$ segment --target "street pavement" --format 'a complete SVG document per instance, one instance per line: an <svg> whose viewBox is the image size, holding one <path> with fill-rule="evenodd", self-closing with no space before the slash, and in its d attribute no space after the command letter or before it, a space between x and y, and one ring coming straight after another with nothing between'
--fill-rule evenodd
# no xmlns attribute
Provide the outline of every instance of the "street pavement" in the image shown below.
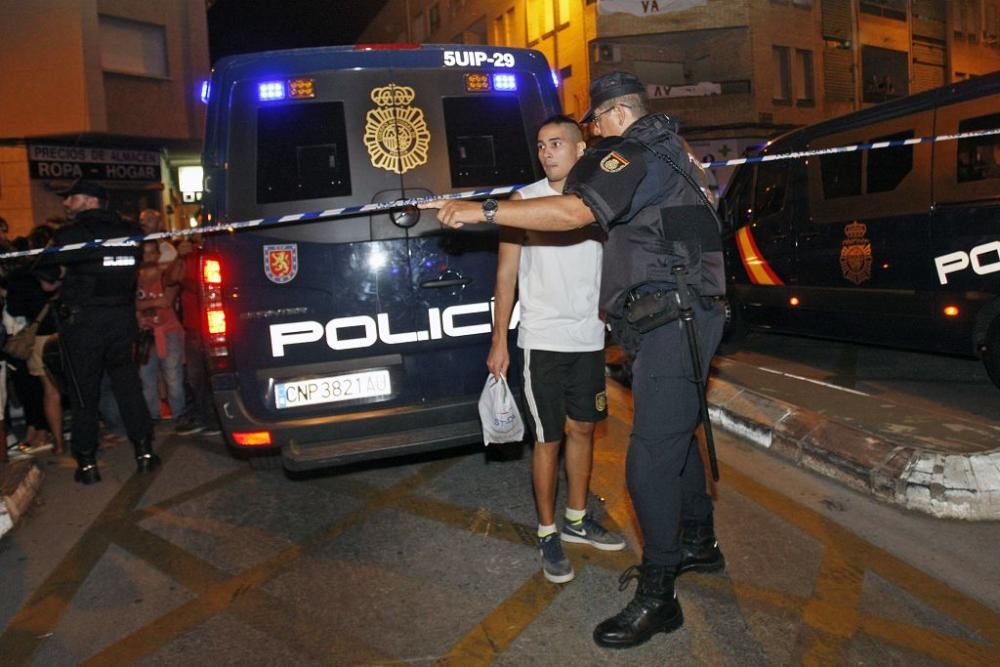
<svg viewBox="0 0 1000 667"><path fill-rule="evenodd" d="M815 341L797 337L756 335L754 346L715 357L708 395L713 424L772 453L886 502L939 517L975 520L1000 520L1000 391L984 380L985 374L978 362L824 342L821 349L833 348L832 361L817 359ZM40 486L43 471L29 460L0 466L0 536L9 531L26 511ZM611 347L607 358L612 367L622 364L622 353ZM944 388L933 397L926 396L929 384ZM887 379L900 389L886 390Z"/></svg>
<svg viewBox="0 0 1000 667"><path fill-rule="evenodd" d="M641 544L624 485L624 460L631 419L630 392L613 382L609 388L611 418L598 429L592 506L604 523L627 534L630 550L611 554L572 544L567 550L577 570L577 580L562 586L546 583L537 566L529 456L508 460L473 448L289 479L280 471L253 472L227 455L218 438L158 436L165 467L151 476L136 476L129 446L102 452L103 483L88 488L73 484L70 460L40 459L47 478L21 525L0 543L0 653L4 665L124 664L552 665L1000 664L1000 586L995 559L962 555L961 545L980 555L996 542L997 526L920 517L812 477L721 431L722 482L717 486L717 528L728 562L724 575L684 575L679 584L686 626L636 649L618 652L597 648L590 636L595 624L622 607L634 590L617 591L618 574L641 557ZM845 516L875 529L858 529Z"/></svg>

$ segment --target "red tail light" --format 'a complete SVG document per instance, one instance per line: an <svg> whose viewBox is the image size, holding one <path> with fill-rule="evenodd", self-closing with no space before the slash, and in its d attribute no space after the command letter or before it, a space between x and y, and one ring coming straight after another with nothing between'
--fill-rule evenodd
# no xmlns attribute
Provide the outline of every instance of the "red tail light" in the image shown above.
<svg viewBox="0 0 1000 667"><path fill-rule="evenodd" d="M221 285L222 281L222 273L221 264L219 260L211 258L204 258L202 264L202 276L204 285Z"/></svg>
<svg viewBox="0 0 1000 667"><path fill-rule="evenodd" d="M271 433L268 431L259 431L255 432L236 432L232 433L233 441L237 444L243 446L272 446L272 440Z"/></svg>
<svg viewBox="0 0 1000 667"><path fill-rule="evenodd" d="M226 335L226 326L225 311L220 309L206 310L207 328L209 335Z"/></svg>
<svg viewBox="0 0 1000 667"><path fill-rule="evenodd" d="M227 321L223 299L223 279L224 273L221 260L211 256L203 256L201 262L201 291L203 308L205 315L204 327L206 352L209 364L213 370L224 370L231 366Z"/></svg>

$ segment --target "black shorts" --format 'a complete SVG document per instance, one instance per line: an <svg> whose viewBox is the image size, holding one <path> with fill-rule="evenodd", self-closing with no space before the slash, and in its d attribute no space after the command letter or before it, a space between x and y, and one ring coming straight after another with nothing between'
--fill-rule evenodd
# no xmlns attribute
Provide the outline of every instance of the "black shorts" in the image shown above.
<svg viewBox="0 0 1000 667"><path fill-rule="evenodd" d="M525 406L526 421L533 432L537 442L551 442L562 440L566 418L584 422L596 422L607 418L607 399L605 389L604 350L588 352L559 352L524 349L523 354L523 394Z"/></svg>

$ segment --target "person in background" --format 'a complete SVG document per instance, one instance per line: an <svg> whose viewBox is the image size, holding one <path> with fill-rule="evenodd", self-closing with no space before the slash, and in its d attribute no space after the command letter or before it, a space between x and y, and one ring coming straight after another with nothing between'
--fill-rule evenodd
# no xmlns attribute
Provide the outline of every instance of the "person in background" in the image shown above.
<svg viewBox="0 0 1000 667"><path fill-rule="evenodd" d="M159 245L154 241L147 241L142 243L143 257L139 272L136 295L136 313L140 329L152 332L154 342L145 360L139 359L143 392L148 411L154 420L159 420L161 416L159 386L161 374L166 386L171 418L175 420L184 412L186 403L183 378L184 344L184 331L173 308L180 288L175 284L167 285L165 276L168 270L159 263Z"/></svg>
<svg viewBox="0 0 1000 667"><path fill-rule="evenodd" d="M60 389L46 367L44 353L47 344L56 344L57 335L54 315L51 303L45 316L39 323L31 356L25 361L8 361L14 364L14 385L24 409L27 428L25 443L30 452L52 447L57 455L64 454L62 395ZM10 271L7 277L8 291L6 308L17 324L17 330L33 322L53 297L54 285L38 278L33 272L35 260L29 259ZM39 224L23 242L24 249L39 249L48 245L54 235L48 227ZM52 443L47 442L51 433Z"/></svg>
<svg viewBox="0 0 1000 667"><path fill-rule="evenodd" d="M566 583L576 575L561 545L562 541L588 544L600 550L617 551L626 547L623 537L609 532L586 512L593 458L593 436L596 422L607 418L604 367L604 325L599 316L598 305L603 234L595 228L560 232L540 232L501 227L496 284L493 339L486 366L494 376L505 377L511 360L506 341L516 293L521 310L517 344L523 351L523 390L535 442L532 459L532 475L538 523L537 535L544 577L553 583ZM573 118L556 116L544 121L537 134L537 155L546 177L515 192L513 200L560 195L568 174L586 148L580 128ZM564 524L561 532L557 532L555 513L560 447L565 434L566 473L568 485Z"/></svg>
<svg viewBox="0 0 1000 667"><path fill-rule="evenodd" d="M183 268L182 263L177 262L178 254L175 246L169 239L164 238L156 240L159 256L158 262L164 270L166 284L179 284ZM144 235L148 235L164 231L162 214L158 210L147 208L141 211L139 215L139 223Z"/></svg>
<svg viewBox="0 0 1000 667"><path fill-rule="evenodd" d="M7 399L6 392L6 385L7 365L5 360L0 359L0 409L0 463L5 463L9 460L6 423L5 419ZM9 226L5 218L0 217L0 252L7 252L12 249L10 241L8 240ZM7 268L0 262L0 301L4 301L6 288L5 277ZM6 302L2 303L3 320L2 324L4 329L2 333L9 336L11 332L8 328L8 322L13 323L6 311Z"/></svg>
<svg viewBox="0 0 1000 667"><path fill-rule="evenodd" d="M205 435L219 435L221 431L212 400L211 389L208 382L205 350L202 331L202 316L199 303L201 286L200 271L200 246L190 238L182 238L177 245L179 259L184 268L180 285L181 320L184 330L185 352L185 377L191 393L192 405L177 423L176 434L183 435L201 433Z"/></svg>

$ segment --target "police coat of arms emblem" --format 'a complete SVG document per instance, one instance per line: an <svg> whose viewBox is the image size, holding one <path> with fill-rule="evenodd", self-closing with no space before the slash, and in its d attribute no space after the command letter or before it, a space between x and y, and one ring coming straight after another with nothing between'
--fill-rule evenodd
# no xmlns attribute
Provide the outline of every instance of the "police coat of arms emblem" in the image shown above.
<svg viewBox="0 0 1000 667"><path fill-rule="evenodd" d="M845 226L846 237L842 242L842 246L840 254L840 263L844 278L856 285L871 279L872 251L870 240L865 237L867 226L859 221L855 221Z"/></svg>
<svg viewBox="0 0 1000 667"><path fill-rule="evenodd" d="M401 174L426 163L428 158L430 134L423 112L420 108L409 106L416 96L413 87L390 85L372 89L371 98L378 108L367 111L364 141L369 153L371 163L374 167Z"/></svg>
<svg viewBox="0 0 1000 667"><path fill-rule="evenodd" d="M289 282L297 276L298 266L298 255L297 244L263 245L263 256L264 272L268 279L277 284L284 284Z"/></svg>

